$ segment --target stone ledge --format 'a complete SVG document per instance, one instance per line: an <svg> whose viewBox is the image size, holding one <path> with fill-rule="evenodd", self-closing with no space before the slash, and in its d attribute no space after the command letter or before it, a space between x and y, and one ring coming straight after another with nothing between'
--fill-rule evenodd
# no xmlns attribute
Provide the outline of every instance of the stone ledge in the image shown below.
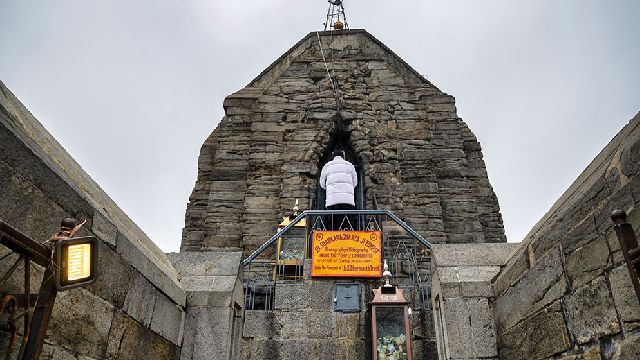
<svg viewBox="0 0 640 360"><path fill-rule="evenodd" d="M240 273L242 252L182 252L180 253L168 253L167 255L181 276L236 276Z"/></svg>
<svg viewBox="0 0 640 360"><path fill-rule="evenodd" d="M481 244L433 244L432 250L435 266L456 266L463 264L466 266L490 266L495 265L500 266L504 266L518 246L518 244L508 243L503 244L489 243Z"/></svg>

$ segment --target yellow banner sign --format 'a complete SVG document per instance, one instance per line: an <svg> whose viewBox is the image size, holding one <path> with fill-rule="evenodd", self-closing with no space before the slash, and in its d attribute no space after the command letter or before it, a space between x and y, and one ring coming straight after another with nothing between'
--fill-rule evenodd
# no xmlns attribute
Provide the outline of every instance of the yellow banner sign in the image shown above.
<svg viewBox="0 0 640 360"><path fill-rule="evenodd" d="M382 273L381 264L381 236L380 231L315 231L313 237L312 268L311 276L342 277L381 277Z"/></svg>

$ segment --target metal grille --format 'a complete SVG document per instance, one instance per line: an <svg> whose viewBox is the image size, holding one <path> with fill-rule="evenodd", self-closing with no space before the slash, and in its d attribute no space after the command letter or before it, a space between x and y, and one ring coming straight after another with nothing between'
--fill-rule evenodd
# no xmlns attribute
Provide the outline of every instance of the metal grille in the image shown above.
<svg viewBox="0 0 640 360"><path fill-rule="evenodd" d="M309 259L312 246L313 231L339 230L344 231L380 231L382 236L382 257L388 260L395 283L414 289L418 305L423 308L429 308L429 294L431 282L430 273L430 252L431 244L423 238L388 210L315 210L304 212L267 241L257 250L244 260L245 290L245 310L272 309L278 282L301 282L304 274L304 259ZM306 226L303 232L292 227L305 218ZM279 238L283 239L279 251L280 261L276 255L277 249L268 251L276 246Z"/></svg>

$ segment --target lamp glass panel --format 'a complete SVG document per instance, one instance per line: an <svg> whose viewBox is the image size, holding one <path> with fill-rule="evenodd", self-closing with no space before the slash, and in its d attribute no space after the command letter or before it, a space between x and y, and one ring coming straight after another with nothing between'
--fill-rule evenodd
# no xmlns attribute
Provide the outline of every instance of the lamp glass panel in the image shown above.
<svg viewBox="0 0 640 360"><path fill-rule="evenodd" d="M68 280L71 281L86 278L91 275L91 244L78 244L76 245L70 245L68 249Z"/></svg>
<svg viewBox="0 0 640 360"><path fill-rule="evenodd" d="M404 311L404 307L376 307L376 338L377 344L376 348L379 360L407 360L407 344Z"/></svg>

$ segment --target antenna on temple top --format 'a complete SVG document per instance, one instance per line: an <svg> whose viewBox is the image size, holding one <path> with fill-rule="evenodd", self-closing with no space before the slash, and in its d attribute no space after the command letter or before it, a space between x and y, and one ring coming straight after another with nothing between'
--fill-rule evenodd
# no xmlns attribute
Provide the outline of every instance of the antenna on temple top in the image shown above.
<svg viewBox="0 0 640 360"><path fill-rule="evenodd" d="M332 28L335 30L349 29L343 5L343 0L328 0L329 4L329 7L327 15L327 19L325 23L325 31L329 30Z"/></svg>

